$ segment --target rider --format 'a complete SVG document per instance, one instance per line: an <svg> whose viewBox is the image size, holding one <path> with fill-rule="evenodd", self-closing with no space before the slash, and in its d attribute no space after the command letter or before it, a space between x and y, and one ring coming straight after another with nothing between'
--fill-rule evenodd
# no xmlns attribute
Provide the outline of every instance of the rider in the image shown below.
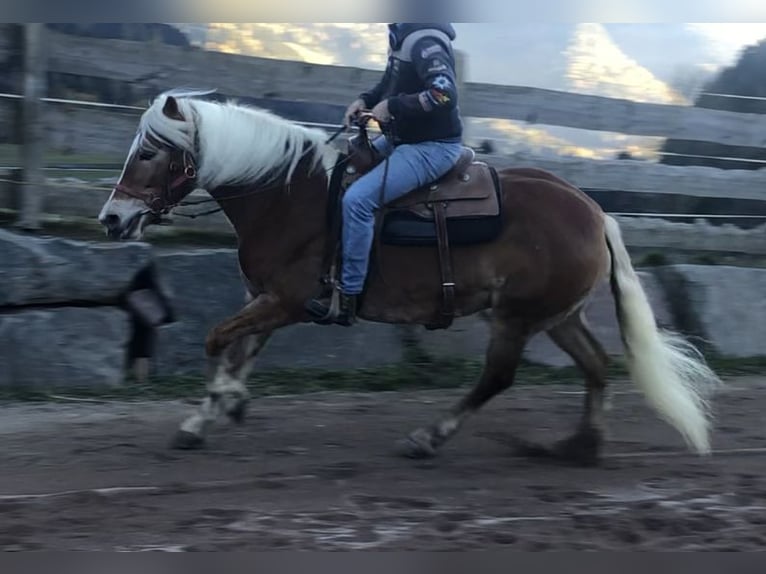
<svg viewBox="0 0 766 574"><path fill-rule="evenodd" d="M374 211L380 208L381 188L385 181L382 203L386 204L441 177L455 165L461 153L463 128L457 101L455 61L451 43L457 37L451 24L389 23L389 47L387 67L380 82L371 90L361 94L346 110L343 123L347 126L360 111L372 108L371 113L378 122L388 127L394 138L380 137L374 143L377 150L389 158L387 170L383 162L354 182L343 196L342 266L340 292L340 309L338 316L327 318L330 308L329 298L310 300L307 309L315 322L351 325L355 319L357 296L363 291L374 232Z"/></svg>

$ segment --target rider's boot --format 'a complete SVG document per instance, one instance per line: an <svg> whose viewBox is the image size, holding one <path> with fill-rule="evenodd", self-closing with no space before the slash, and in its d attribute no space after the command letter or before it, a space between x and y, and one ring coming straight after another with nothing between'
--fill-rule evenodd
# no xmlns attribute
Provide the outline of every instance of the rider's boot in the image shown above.
<svg viewBox="0 0 766 574"><path fill-rule="evenodd" d="M333 324L337 324L345 326L349 326L353 325L356 319L356 315L357 295L349 295L337 290L327 297L318 297L311 300L306 304L306 309L313 322L324 325ZM333 306L333 297L337 296L337 303Z"/></svg>

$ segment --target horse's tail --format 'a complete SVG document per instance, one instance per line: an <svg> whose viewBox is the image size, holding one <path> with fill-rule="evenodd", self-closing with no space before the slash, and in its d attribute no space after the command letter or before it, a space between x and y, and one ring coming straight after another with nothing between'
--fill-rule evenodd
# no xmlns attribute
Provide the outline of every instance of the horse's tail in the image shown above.
<svg viewBox="0 0 766 574"><path fill-rule="evenodd" d="M658 329L654 314L640 280L633 267L622 237L618 222L607 214L605 222L605 234L611 257L611 288L615 301L616 312L627 357L629 371L633 381L659 415L679 431L689 447L701 454L708 454L710 450L709 431L712 417L707 399L711 390L717 387L721 382L717 375L707 366L702 355L692 344L676 333Z"/></svg>

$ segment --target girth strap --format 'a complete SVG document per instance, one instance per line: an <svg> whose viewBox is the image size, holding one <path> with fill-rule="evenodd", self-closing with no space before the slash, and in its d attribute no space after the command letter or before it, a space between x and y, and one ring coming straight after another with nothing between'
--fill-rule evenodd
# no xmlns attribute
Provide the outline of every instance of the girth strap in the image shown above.
<svg viewBox="0 0 766 574"><path fill-rule="evenodd" d="M449 327L452 323L454 319L455 297L455 285L453 275L445 209L447 202L436 202L433 207L438 247L438 252L441 275L442 287L442 305L441 320L438 324L438 327L445 328Z"/></svg>
<svg viewBox="0 0 766 574"><path fill-rule="evenodd" d="M328 233L323 254L320 283L325 287L330 286L336 280L335 273L339 257L339 243L341 235L342 211L343 179L344 173L348 163L348 155L342 154L339 158L332 172L328 188L328 199L326 217Z"/></svg>

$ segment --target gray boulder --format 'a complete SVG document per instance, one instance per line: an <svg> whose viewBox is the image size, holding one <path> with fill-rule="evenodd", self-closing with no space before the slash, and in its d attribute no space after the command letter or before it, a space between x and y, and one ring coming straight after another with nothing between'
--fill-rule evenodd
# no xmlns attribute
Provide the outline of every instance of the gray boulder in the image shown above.
<svg viewBox="0 0 766 574"><path fill-rule="evenodd" d="M674 265L658 268L655 273L665 288L680 329L689 334L701 338L703 343L716 354L733 357L766 357L766 269L725 266L687 265Z"/></svg>
<svg viewBox="0 0 766 574"><path fill-rule="evenodd" d="M615 311L615 305L608 281L598 287L585 307L585 315L589 329L604 347L609 356L623 356L624 348ZM673 328L674 319L663 289L654 275L646 271L637 271L638 275L654 312L657 323L661 328ZM546 334L539 334L530 341L527 350L526 357L530 362L557 367L570 366L574 365L573 361L554 344Z"/></svg>
<svg viewBox="0 0 766 574"><path fill-rule="evenodd" d="M151 246L143 243L96 243L76 241L58 238L43 238L21 235L0 228L0 307L28 306L46 304L94 303L112 304L127 290L137 273L151 261Z"/></svg>
<svg viewBox="0 0 766 574"><path fill-rule="evenodd" d="M206 374L209 367L204 345L209 330L221 321L240 310L245 304L245 286L241 279L236 249L208 249L203 250L166 252L157 256L155 266L157 277L164 287L173 308L175 322L157 329L156 351L152 361L154 374L162 376ZM306 324L295 325L277 331L259 354L256 364L259 369L304 368L337 369L369 367L400 362L404 353L399 329L394 326L361 322L352 328Z"/></svg>
<svg viewBox="0 0 766 574"><path fill-rule="evenodd" d="M422 331L419 336L421 345L432 357L462 357L483 360L489 340L489 324L477 315L457 320L450 329L430 332ZM603 282L596 290L585 308L586 319L591 330L610 355L622 355L623 347L616 317L614 303L608 282ZM555 367L571 366L574 364L570 357L560 350L545 333L539 333L530 340L525 351L524 358L531 363ZM672 316L662 288L654 276L646 272L637 272L647 293L659 325L665 327L672 325Z"/></svg>
<svg viewBox="0 0 766 574"><path fill-rule="evenodd" d="M10 387L31 388L114 387L124 383L126 347L130 337L130 323L128 314L117 308L91 308L64 307L48 309L28 310L0 314L0 386Z"/></svg>
<svg viewBox="0 0 766 574"><path fill-rule="evenodd" d="M186 374L204 374L208 364L204 347L206 334L217 323L241 309L245 302L245 288L240 276L236 249L195 249L188 251L168 251L157 255L155 261L156 276L167 296L173 309L175 322L157 328L155 353L152 361L154 374L163 376Z"/></svg>
<svg viewBox="0 0 766 574"><path fill-rule="evenodd" d="M301 368L334 370L366 368L400 363L404 357L403 327L360 321L350 328L334 325L330 326L318 325L311 323L295 325L276 331L257 358L256 365L260 369Z"/></svg>

